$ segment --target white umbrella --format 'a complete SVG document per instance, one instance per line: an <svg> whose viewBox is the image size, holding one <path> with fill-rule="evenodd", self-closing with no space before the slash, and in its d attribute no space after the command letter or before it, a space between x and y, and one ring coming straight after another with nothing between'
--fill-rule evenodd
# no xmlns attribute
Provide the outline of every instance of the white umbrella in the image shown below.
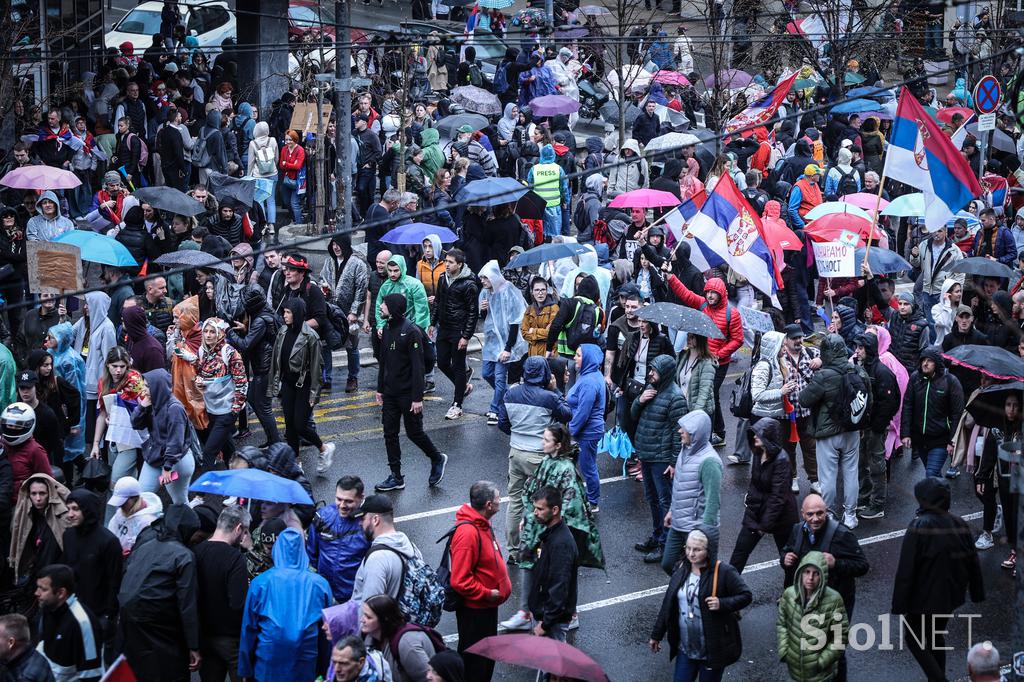
<svg viewBox="0 0 1024 682"><path fill-rule="evenodd" d="M996 149L1002 151L1012 154L1016 154L1016 147L1014 141L1002 130L997 128L992 131L991 146ZM967 131L971 133L975 138L979 139L985 132L979 133L978 126L976 122L967 125Z"/></svg>
<svg viewBox="0 0 1024 682"><path fill-rule="evenodd" d="M647 155L661 152L674 151L684 147L697 145L701 140L694 135L687 133L672 132L650 140L645 147L644 151Z"/></svg>

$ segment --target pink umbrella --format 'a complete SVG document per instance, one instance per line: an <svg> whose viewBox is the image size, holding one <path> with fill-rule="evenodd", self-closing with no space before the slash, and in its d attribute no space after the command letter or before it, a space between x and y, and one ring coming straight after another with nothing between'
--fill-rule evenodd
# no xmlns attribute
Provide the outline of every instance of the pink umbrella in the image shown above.
<svg viewBox="0 0 1024 682"><path fill-rule="evenodd" d="M674 71L661 70L654 74L652 81L666 85L683 86L690 85L690 81L681 73Z"/></svg>
<svg viewBox="0 0 1024 682"><path fill-rule="evenodd" d="M57 189L71 189L82 184L80 179L73 173L69 171L44 165L28 165L9 171L0 181L0 185L12 188L34 190Z"/></svg>
<svg viewBox="0 0 1024 682"><path fill-rule="evenodd" d="M888 206L890 202L884 199L879 199L877 194L862 192L841 196L840 201L850 204L873 213L876 209L880 211Z"/></svg>
<svg viewBox="0 0 1024 682"><path fill-rule="evenodd" d="M610 202L609 206L615 208L648 208L673 207L678 206L681 202L674 194L665 191L646 189L639 189L618 195Z"/></svg>
<svg viewBox="0 0 1024 682"><path fill-rule="evenodd" d="M592 682L608 682L608 677L601 667L586 654L566 643L546 637L539 637L527 634L513 634L487 637L468 648L467 652L493 660L538 670L560 676Z"/></svg>

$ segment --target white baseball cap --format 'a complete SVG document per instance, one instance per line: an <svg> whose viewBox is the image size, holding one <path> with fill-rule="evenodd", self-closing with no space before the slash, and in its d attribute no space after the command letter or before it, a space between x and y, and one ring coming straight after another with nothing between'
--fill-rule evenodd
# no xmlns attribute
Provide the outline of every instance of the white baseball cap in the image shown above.
<svg viewBox="0 0 1024 682"><path fill-rule="evenodd" d="M117 480L114 486L113 493L107 504L114 507L119 507L125 503L129 498L141 495L141 487L139 482L135 477L126 476Z"/></svg>

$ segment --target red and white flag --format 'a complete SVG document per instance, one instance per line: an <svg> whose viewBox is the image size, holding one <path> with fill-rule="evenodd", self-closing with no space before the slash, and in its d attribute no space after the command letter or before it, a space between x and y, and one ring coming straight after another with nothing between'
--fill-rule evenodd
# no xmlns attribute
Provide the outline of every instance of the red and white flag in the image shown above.
<svg viewBox="0 0 1024 682"><path fill-rule="evenodd" d="M731 119L726 125L726 132L731 133L744 129L764 125L771 119L785 99L797 77L799 72L795 72L778 84L774 89L752 105Z"/></svg>

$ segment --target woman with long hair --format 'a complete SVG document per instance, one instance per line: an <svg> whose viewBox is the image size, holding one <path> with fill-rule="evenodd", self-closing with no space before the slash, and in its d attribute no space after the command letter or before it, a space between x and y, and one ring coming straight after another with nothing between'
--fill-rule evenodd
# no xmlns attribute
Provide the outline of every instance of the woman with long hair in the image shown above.
<svg viewBox="0 0 1024 682"><path fill-rule="evenodd" d="M188 500L188 487L195 469L195 456L200 448L197 436L183 405L172 395L170 374L162 368L145 373L145 387L132 418L133 425L148 432L148 438L142 445L143 464L139 479L141 489L145 492L158 492L161 486L165 487L173 504L186 504Z"/></svg>
<svg viewBox="0 0 1024 682"><path fill-rule="evenodd" d="M544 429L543 448L545 456L530 479L524 485L522 497L525 510L532 508L532 496L536 491L548 486L558 489L562 495L563 503L562 512L565 523L572 529L578 545L580 566L604 568L603 547L586 492L586 485L577 467L579 448L573 444L568 430L563 424L553 423ZM521 524L519 557L512 557L523 571L523 586L519 611L500 625L509 630L526 630L531 626L531 617L527 604L530 574L546 528L538 522L532 514L525 514Z"/></svg>
<svg viewBox="0 0 1024 682"><path fill-rule="evenodd" d="M224 463L228 463L235 449L231 438L238 414L245 404L248 386L248 380L243 359L238 351L226 342L227 323L216 316L205 320L202 325L202 341L194 365L196 373L195 385L202 392L206 412L209 419L209 427L203 449L203 470L208 471L214 468L219 454L223 454Z"/></svg>
<svg viewBox="0 0 1024 682"><path fill-rule="evenodd" d="M318 400L321 384L321 366L322 360L319 337L306 321L306 304L301 298L289 298L283 303L282 314L284 323L279 329L273 348L268 396L280 395L282 409L284 416L286 441L297 456L300 451L302 438L315 445L320 452L317 469L319 474L325 474L333 458L335 443L323 443L309 419L310 413Z"/></svg>
<svg viewBox="0 0 1024 682"><path fill-rule="evenodd" d="M673 573L648 643L653 654L660 651L662 639L668 634L670 659L675 659L674 682L691 682L699 678L702 682L717 682L722 679L724 669L738 660L743 650L736 613L752 602L752 593L736 570L730 565L717 559L717 529L703 527L689 531L683 557Z"/></svg>
<svg viewBox="0 0 1024 682"><path fill-rule="evenodd" d="M409 623L401 612L395 599L384 593L367 599L362 603L360 619L360 631L367 643L381 652L388 663L394 680L406 682L426 682L430 658L443 648L443 644L435 641L425 629L415 624Z"/></svg>
<svg viewBox="0 0 1024 682"><path fill-rule="evenodd" d="M184 406L191 422L197 430L204 431L208 428L209 422L202 393L195 384L196 372L193 362L198 358L199 349L202 343L202 335L199 325L199 300L197 296L192 296L175 305L172 311L174 323L167 331L166 352L170 360L170 370L173 394Z"/></svg>
<svg viewBox="0 0 1024 682"><path fill-rule="evenodd" d="M1011 464L1001 459L998 452L1002 444L1022 440L1022 409L1020 392L1007 395L1004 402L1003 428L990 428L985 438L982 455L974 477L977 495L983 504L983 531L976 541L977 550L986 550L995 545L991 534L996 514L997 498L1003 509L1003 526L1010 549L1009 557L1001 564L1003 568L1016 571L1016 545L1018 521L1018 494L1011 489Z"/></svg>
<svg viewBox="0 0 1024 682"><path fill-rule="evenodd" d="M37 399L51 408L57 417L64 439L64 460L59 464L67 481L72 481L76 462L80 466L84 448L83 432L84 428L84 400L78 388L59 375L54 366L54 357L45 350L35 350L30 353L27 360L27 365L30 370L35 371L38 379L37 390ZM84 377L84 365L79 358L81 369L80 376ZM69 451L69 443L75 447L75 452ZM69 336L70 325L65 323Z"/></svg>
<svg viewBox="0 0 1024 682"><path fill-rule="evenodd" d="M677 364L677 383L686 398L688 411L702 410L714 419L714 376L718 363L717 358L710 352L707 337L690 332L687 336L686 346L679 356Z"/></svg>
<svg viewBox="0 0 1024 682"><path fill-rule="evenodd" d="M425 206L433 208L437 217L436 224L451 228L454 224L454 219L451 213L445 207L453 201L451 189L454 176L452 170L441 167L434 175L431 186L425 193Z"/></svg>
<svg viewBox="0 0 1024 682"><path fill-rule="evenodd" d="M102 444L105 439L108 444L108 462L111 468L111 480L116 481L125 476L137 477L136 462L139 449L145 438L145 432L136 431L132 425L131 416L138 404L138 400L145 390L145 384L142 375L131 367L131 358L129 352L121 346L116 346L108 352L98 390L99 397L95 431L89 457L99 458Z"/></svg>

